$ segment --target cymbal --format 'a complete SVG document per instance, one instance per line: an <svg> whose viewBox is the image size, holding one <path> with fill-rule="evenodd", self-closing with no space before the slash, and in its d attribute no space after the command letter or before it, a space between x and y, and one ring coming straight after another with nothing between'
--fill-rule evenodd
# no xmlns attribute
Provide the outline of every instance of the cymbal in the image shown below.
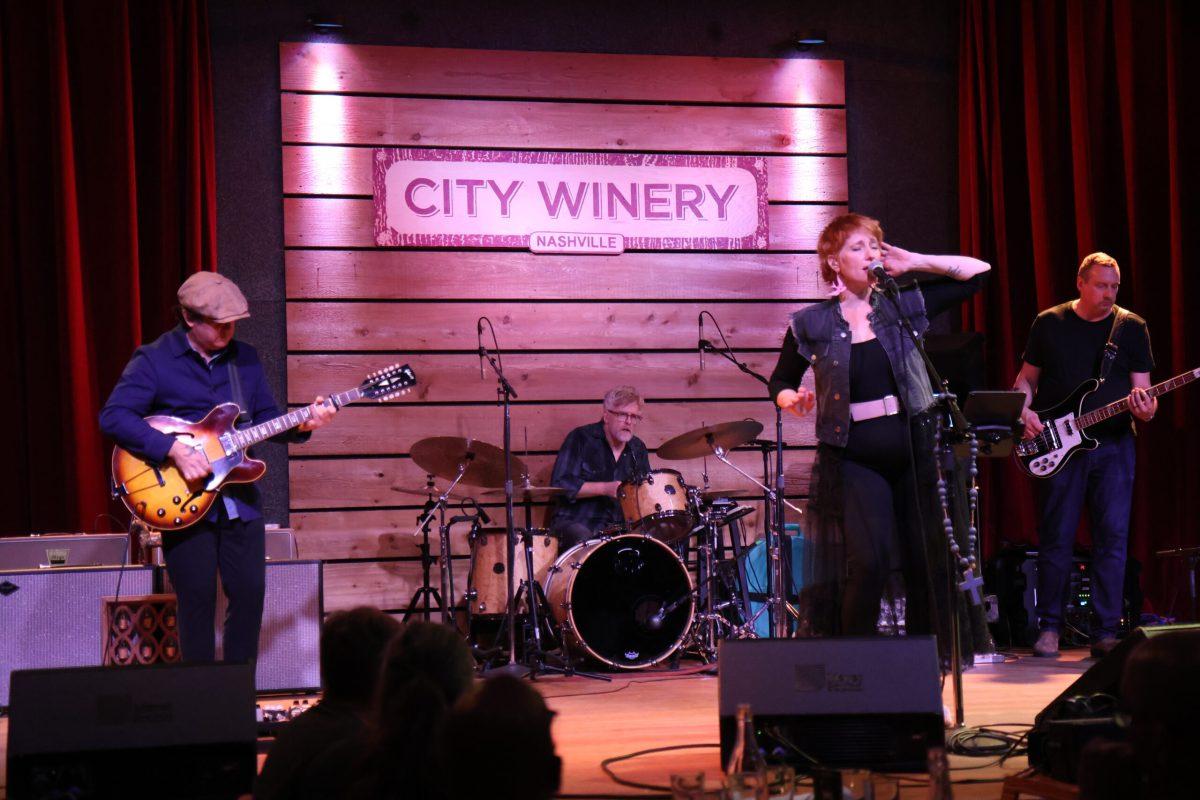
<svg viewBox="0 0 1200 800"><path fill-rule="evenodd" d="M667 460L685 460L714 455L714 445L728 450L753 440L763 429L762 423L747 419L721 423L704 427L683 433L663 443L657 450L658 457Z"/></svg>
<svg viewBox="0 0 1200 800"><path fill-rule="evenodd" d="M476 440L456 437L430 437L414 443L410 452L414 462L424 470L444 479L453 481L458 475L460 466L467 465L460 484L481 487L503 487L505 478L505 466L504 451L488 443ZM525 474L528 470L519 457L512 455L511 468L513 476Z"/></svg>
<svg viewBox="0 0 1200 800"><path fill-rule="evenodd" d="M413 484L408 486L392 486L388 488L392 491L403 494L425 497L429 495L436 497L441 495L445 489L437 486L430 487L425 485L417 486ZM452 497L460 495L457 489L451 493Z"/></svg>
<svg viewBox="0 0 1200 800"><path fill-rule="evenodd" d="M567 494L567 490L559 487L549 486L538 486L530 484L521 484L514 486L513 497L547 498ZM504 496L505 492L503 488L489 489L479 493L483 496Z"/></svg>

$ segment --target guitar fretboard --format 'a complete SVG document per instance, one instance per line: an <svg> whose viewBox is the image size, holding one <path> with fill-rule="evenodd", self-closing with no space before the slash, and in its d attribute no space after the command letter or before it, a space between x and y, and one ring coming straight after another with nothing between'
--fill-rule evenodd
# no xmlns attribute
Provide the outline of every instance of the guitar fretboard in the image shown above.
<svg viewBox="0 0 1200 800"><path fill-rule="evenodd" d="M1077 426L1085 428L1129 410L1128 397L1081 415L1077 418ZM1148 388L1147 393L1153 398L1174 390L1200 378L1200 369L1195 369L1184 373Z"/></svg>
<svg viewBox="0 0 1200 800"><path fill-rule="evenodd" d="M312 406L305 406L265 422L247 428L234 431L232 435L233 444L240 450L244 450L260 442L296 427L312 418ZM360 399L364 396L359 387L345 392L330 395L325 402L337 409Z"/></svg>

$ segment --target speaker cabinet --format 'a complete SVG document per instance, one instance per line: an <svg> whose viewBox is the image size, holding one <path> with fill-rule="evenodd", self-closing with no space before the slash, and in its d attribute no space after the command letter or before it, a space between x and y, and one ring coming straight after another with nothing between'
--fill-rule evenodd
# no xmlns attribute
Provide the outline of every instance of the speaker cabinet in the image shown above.
<svg viewBox="0 0 1200 800"><path fill-rule="evenodd" d="M266 566L266 589L256 674L257 690L264 692L312 691L320 688L319 649L320 632L323 616L323 596L321 562L317 560L297 560L293 561L267 561ZM223 591L217 590L217 655L222 653L221 626L226 614L227 604Z"/></svg>
<svg viewBox="0 0 1200 800"><path fill-rule="evenodd" d="M9 798L54 797L91 798L140 797L212 798L240 796L251 792L256 766L255 690L250 666L243 664L185 664L165 666L106 667L14 671L7 745L7 789Z"/></svg>
<svg viewBox="0 0 1200 800"><path fill-rule="evenodd" d="M131 566L122 570L116 567L72 568L0 572L0 671L0 707L9 704L9 677L13 670L81 666L100 666L106 645L103 612L105 597L122 596L153 594L155 571L153 567Z"/></svg>
<svg viewBox="0 0 1200 800"><path fill-rule="evenodd" d="M943 721L938 656L933 636L907 636L903 637L726 640L719 650L719 720L722 764L727 759L736 736L736 708L743 703L750 704L760 745L772 749L777 741L786 758L807 769L813 766L791 748L803 751L827 768L858 767L881 771L926 771L928 747L943 741Z"/></svg>

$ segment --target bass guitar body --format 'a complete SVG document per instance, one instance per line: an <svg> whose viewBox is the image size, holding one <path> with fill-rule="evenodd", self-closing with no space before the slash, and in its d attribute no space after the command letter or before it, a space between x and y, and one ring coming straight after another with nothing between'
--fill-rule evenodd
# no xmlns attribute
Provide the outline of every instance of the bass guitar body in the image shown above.
<svg viewBox="0 0 1200 800"><path fill-rule="evenodd" d="M1081 383L1068 398L1052 408L1035 412L1044 426L1044 430L1033 438L1018 442L1014 448L1017 464L1030 476L1042 478L1050 477L1061 470L1071 456L1080 451L1094 450L1098 445L1097 440L1088 435L1079 423L1080 412L1084 399L1100 385L1094 378Z"/></svg>
<svg viewBox="0 0 1200 800"><path fill-rule="evenodd" d="M199 483L189 484L173 464L151 464L119 447L113 449L112 460L113 494L120 498L129 511L155 529L166 531L176 531L189 527L205 517L216 500L220 487L232 483L250 483L259 479L266 471L265 463L247 456L243 450L234 446L231 439L240 409L234 402L215 406L202 420L192 423L172 416L156 416L145 418L149 425L204 453L211 465L212 473Z"/></svg>

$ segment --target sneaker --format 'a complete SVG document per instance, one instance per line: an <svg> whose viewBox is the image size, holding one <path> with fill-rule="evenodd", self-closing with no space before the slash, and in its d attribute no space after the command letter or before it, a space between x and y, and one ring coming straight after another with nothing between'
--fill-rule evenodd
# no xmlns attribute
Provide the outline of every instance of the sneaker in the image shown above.
<svg viewBox="0 0 1200 800"><path fill-rule="evenodd" d="M1034 645L1033 650L1035 656L1049 658L1057 657L1059 654L1059 635L1057 631L1049 630L1043 630Z"/></svg>
<svg viewBox="0 0 1200 800"><path fill-rule="evenodd" d="M1118 639L1114 636L1108 635L1092 643L1090 650L1091 657L1099 659L1105 657L1119 644Z"/></svg>

